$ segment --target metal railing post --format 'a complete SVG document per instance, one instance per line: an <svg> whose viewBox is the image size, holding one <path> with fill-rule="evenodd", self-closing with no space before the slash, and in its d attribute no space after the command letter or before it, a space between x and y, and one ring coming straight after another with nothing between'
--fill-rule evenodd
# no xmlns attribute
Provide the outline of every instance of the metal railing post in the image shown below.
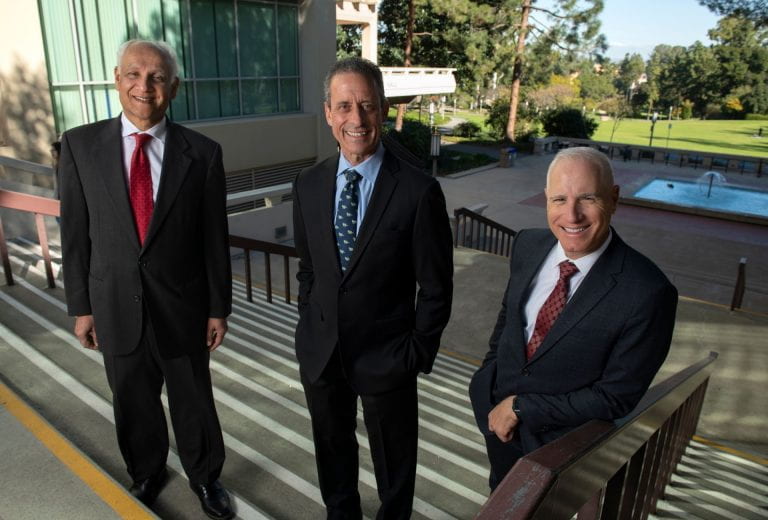
<svg viewBox="0 0 768 520"><path fill-rule="evenodd" d="M741 307L745 290L745 270L747 259L746 257L742 257L739 262L737 278L731 303L730 308L731 311L742 308Z"/></svg>

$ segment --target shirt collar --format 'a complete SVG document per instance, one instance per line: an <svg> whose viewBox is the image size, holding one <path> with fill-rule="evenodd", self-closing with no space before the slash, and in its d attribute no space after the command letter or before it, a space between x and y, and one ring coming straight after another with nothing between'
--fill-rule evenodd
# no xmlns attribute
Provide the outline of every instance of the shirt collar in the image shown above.
<svg viewBox="0 0 768 520"><path fill-rule="evenodd" d="M353 167L341 152L337 172L337 178L343 174L345 170L352 168L368 181L374 183L383 162L385 151L383 144L379 142L376 152L370 157L361 163L354 166Z"/></svg>
<svg viewBox="0 0 768 520"><path fill-rule="evenodd" d="M141 131L126 117L124 113L121 113L122 137L126 137L136 133L146 133L151 135L165 144L165 140L167 132L167 121L165 117L158 123L146 131Z"/></svg>
<svg viewBox="0 0 768 520"><path fill-rule="evenodd" d="M558 240L555 246L555 251L556 265L563 261L567 260L575 264L579 270L580 273L587 273L597 261L604 251L606 250L612 239L612 231L609 227L609 234L601 246L596 250L580 258L575 260L568 258L562 246Z"/></svg>

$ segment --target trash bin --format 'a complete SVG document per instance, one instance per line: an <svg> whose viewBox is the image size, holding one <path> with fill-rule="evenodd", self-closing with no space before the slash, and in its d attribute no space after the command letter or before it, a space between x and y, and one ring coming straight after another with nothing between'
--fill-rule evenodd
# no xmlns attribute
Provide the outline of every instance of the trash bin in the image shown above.
<svg viewBox="0 0 768 520"><path fill-rule="evenodd" d="M500 154L499 167L505 168L514 166L516 158L516 148L512 147L505 147L500 149Z"/></svg>
<svg viewBox="0 0 768 520"><path fill-rule="evenodd" d="M500 149L499 158L499 167L504 168L510 167L509 166L509 160L507 152L507 148L505 147Z"/></svg>

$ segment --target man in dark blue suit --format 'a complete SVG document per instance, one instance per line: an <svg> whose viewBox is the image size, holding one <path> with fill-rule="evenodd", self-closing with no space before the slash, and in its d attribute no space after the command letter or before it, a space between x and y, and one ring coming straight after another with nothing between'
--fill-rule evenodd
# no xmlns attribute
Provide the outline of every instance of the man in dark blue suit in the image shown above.
<svg viewBox="0 0 768 520"><path fill-rule="evenodd" d="M611 420L622 417L637 405L668 353L674 325L678 293L663 273L647 258L624 243L609 223L618 201L619 188L614 184L611 164L605 155L591 148L572 148L560 151L549 166L546 189L548 229L523 230L515 237L510 263L511 274L496 325L490 339L490 349L470 385L470 395L478 426L485 436L491 470L489 484L494 490L519 458L592 419Z"/></svg>
<svg viewBox="0 0 768 520"><path fill-rule="evenodd" d="M381 140L382 125L388 109L381 72L373 63L357 57L337 62L327 75L325 114L341 152L300 173L294 184L293 197L295 242L299 258L299 320L296 331L296 351L312 424L320 486L329 519L361 519L362 515L358 486L357 399L361 399L381 505L376 518L401 520L411 516L416 471L418 426L416 375L430 372L450 313L452 293L452 237L440 183L396 156Z"/></svg>

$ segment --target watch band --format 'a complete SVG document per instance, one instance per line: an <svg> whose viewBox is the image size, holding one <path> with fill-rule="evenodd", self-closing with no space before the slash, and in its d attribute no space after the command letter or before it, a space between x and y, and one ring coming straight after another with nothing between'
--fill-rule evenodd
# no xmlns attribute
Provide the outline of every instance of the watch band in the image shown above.
<svg viewBox="0 0 768 520"><path fill-rule="evenodd" d="M518 419L518 420L522 420L522 416L520 408L520 396L516 396L513 401L512 405L512 409L513 411L516 415Z"/></svg>

